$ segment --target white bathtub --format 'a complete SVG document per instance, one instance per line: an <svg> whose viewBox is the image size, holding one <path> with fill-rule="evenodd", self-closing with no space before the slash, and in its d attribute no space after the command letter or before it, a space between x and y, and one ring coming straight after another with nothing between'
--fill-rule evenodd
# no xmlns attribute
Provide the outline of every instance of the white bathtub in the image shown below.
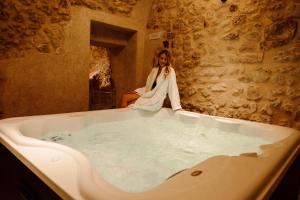
<svg viewBox="0 0 300 200"><path fill-rule="evenodd" d="M175 113L169 109L162 109L156 113L127 109L119 109L50 115L25 117L0 120L0 141L7 148L22 162L53 190L64 199L132 200L139 199L151 200L156 199L172 200L177 199L187 199L191 200L208 199L264 199L269 197L281 179L287 169L299 153L300 149L300 131L284 127L264 124L241 120L203 115L190 112L182 111ZM69 147L36 139L46 132L64 130L76 130L91 124L99 122L117 121L132 118L139 118L160 117L173 118L188 123L201 123L209 127L216 127L228 131L236 131L241 134L257 136L272 141L272 145L262 145L263 152L259 155L251 152L236 156L216 156L208 159L176 175L154 188L145 192L133 193L125 192L109 184L99 175L86 157L81 153ZM202 171L200 175L192 177L194 171Z"/></svg>

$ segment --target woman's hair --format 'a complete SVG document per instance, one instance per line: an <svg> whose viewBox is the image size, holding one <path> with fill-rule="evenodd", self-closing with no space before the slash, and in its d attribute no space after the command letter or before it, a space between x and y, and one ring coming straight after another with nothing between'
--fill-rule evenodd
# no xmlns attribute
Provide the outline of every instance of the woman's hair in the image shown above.
<svg viewBox="0 0 300 200"><path fill-rule="evenodd" d="M165 54L167 58L166 68L164 73L164 77L166 78L170 72L171 58L171 53L166 49L164 49L160 51L157 56L155 67L158 67L159 65L159 59L162 54Z"/></svg>

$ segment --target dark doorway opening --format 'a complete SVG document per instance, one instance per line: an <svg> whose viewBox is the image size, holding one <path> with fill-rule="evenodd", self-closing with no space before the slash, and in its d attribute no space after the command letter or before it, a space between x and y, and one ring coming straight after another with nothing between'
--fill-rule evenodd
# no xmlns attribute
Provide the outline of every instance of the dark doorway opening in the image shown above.
<svg viewBox="0 0 300 200"><path fill-rule="evenodd" d="M135 77L136 59L136 50L137 44L136 35L136 31L129 29L108 24L96 21L91 21L90 50L91 48L90 70L89 93L89 109L92 110L107 109L116 108L120 98L123 93L130 90L134 83L133 77Z"/></svg>

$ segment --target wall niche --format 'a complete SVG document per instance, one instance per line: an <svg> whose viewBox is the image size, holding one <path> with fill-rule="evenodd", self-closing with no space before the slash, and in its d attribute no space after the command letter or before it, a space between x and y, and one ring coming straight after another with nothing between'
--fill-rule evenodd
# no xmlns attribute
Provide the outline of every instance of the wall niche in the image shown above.
<svg viewBox="0 0 300 200"><path fill-rule="evenodd" d="M97 21L91 21L90 47L91 51L89 86L89 110L107 109L116 108L122 94L135 85L135 81L128 77L134 77L136 70L136 52L137 44L136 35L137 31L125 27L121 27Z"/></svg>

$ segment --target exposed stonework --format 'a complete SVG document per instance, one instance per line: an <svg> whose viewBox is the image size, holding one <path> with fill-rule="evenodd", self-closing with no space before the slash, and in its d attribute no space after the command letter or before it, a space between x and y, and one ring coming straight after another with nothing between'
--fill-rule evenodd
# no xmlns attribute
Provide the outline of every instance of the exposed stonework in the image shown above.
<svg viewBox="0 0 300 200"><path fill-rule="evenodd" d="M240 15L235 17L234 17L232 21L232 24L235 25L244 24L245 23L247 18L246 15Z"/></svg>
<svg viewBox="0 0 300 200"><path fill-rule="evenodd" d="M222 37L224 40L235 40L239 39L239 33L229 33L225 35Z"/></svg>
<svg viewBox="0 0 300 200"><path fill-rule="evenodd" d="M211 87L211 89L214 93L215 92L224 92L228 89L227 88L226 84L222 83L214 85Z"/></svg>
<svg viewBox="0 0 300 200"><path fill-rule="evenodd" d="M267 48L272 48L282 46L288 43L294 38L298 25L297 21L296 21L292 19L288 19L278 22L275 23L266 28L265 33L265 40L263 44L264 47Z"/></svg>
<svg viewBox="0 0 300 200"><path fill-rule="evenodd" d="M296 113L300 106L300 96L299 92L300 84L300 72L299 63L300 57L298 25L299 2L284 0L259 1L255 0L236 0L232 2L220 3L213 1L198 1L194 0L184 1L176 1L154 0L153 6L147 26L150 31L165 31L173 37L162 37L173 44L170 49L174 57L174 66L176 70L178 83L184 109L205 113L250 120L287 126L300 127L300 117Z"/></svg>
<svg viewBox="0 0 300 200"><path fill-rule="evenodd" d="M54 52L59 53L64 41L64 32L63 27L65 23L67 23L70 18L70 14L69 10L70 4L67 0L55 1L50 2L41 0L37 1L30 0L8 1L6 0L1 2L0 13L2 13L0 29L1 30L0 43L0 59L24 56L32 50L36 49L38 51L44 53Z"/></svg>
<svg viewBox="0 0 300 200"><path fill-rule="evenodd" d="M280 63L289 62L299 62L300 60L300 40L297 40L293 46L287 49L278 51L273 58L274 61L277 62L282 62Z"/></svg>
<svg viewBox="0 0 300 200"><path fill-rule="evenodd" d="M263 96L261 92L260 88L258 88L254 86L250 86L247 90L247 99L249 100L253 100L257 101L255 100L260 100L262 97Z"/></svg>
<svg viewBox="0 0 300 200"><path fill-rule="evenodd" d="M252 53L240 53L236 56L231 56L233 57L229 60L233 63L239 63L250 64L261 63L263 60L263 55L265 55L261 52L256 52Z"/></svg>
<svg viewBox="0 0 300 200"><path fill-rule="evenodd" d="M141 0L135 1L119 0L109 1L87 0L103 5L103 9L92 10L83 5L79 6L73 5L70 0L57 0L53 1L39 0L2 0L0 5L0 118L40 114L47 114L68 112L85 111L89 109L89 89L88 85L89 51L90 44L107 46L111 48L118 47L117 52L112 52L111 56L115 78L115 99L112 103L118 102L121 94L134 88L141 82L143 71L142 67L144 59L144 33L149 11L153 0ZM116 2L123 2L125 7L133 7L129 16L123 12L109 10L105 5L110 4L114 6ZM105 39L106 43L102 41L96 41L97 37L103 35L96 30L110 33ZM127 73L138 76L129 80ZM118 7L117 10L123 9Z"/></svg>
<svg viewBox="0 0 300 200"><path fill-rule="evenodd" d="M108 11L114 13L118 13L126 15L130 15L134 5L139 1L137 0L121 0L109 1L105 1L85 0L70 0L71 5L84 6L89 7L87 8L94 9ZM66 0L62 0L66 2L68 1Z"/></svg>
<svg viewBox="0 0 300 200"><path fill-rule="evenodd" d="M90 68L89 79L96 79L98 84L98 89L104 89L111 86L112 85L111 80L111 71L110 62L108 54L108 50L105 48L98 47L94 46L91 46Z"/></svg>
<svg viewBox="0 0 300 200"><path fill-rule="evenodd" d="M265 123L271 123L271 118L270 116L258 113L254 113L256 114L252 114L249 119L253 121L257 121Z"/></svg>
<svg viewBox="0 0 300 200"><path fill-rule="evenodd" d="M115 103L116 97L114 85L112 80L112 76L111 72L112 72L110 64L109 51L108 49L91 45L90 50L91 50L90 59L89 82L89 109L91 110L106 109L115 108Z"/></svg>
<svg viewBox="0 0 300 200"><path fill-rule="evenodd" d="M59 54L63 51L64 37L64 25L71 19L70 10L70 6L84 6L89 8L117 14L125 16L129 16L134 6L140 0L126 0L106 1L84 0L58 0L54 1L38 0L18 0L14 1L4 0L0 2L0 59L3 59L15 57L22 57L34 50L43 53L52 53Z"/></svg>

